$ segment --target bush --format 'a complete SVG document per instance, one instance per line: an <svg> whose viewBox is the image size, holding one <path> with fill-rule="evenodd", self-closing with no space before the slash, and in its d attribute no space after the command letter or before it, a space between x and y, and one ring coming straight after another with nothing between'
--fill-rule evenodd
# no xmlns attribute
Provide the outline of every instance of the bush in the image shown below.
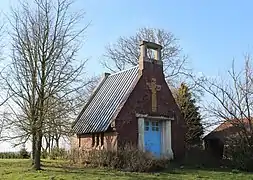
<svg viewBox="0 0 253 180"><path fill-rule="evenodd" d="M49 155L49 158L52 159L65 159L67 157L67 153L65 149L63 148L58 148L56 147L52 149Z"/></svg>
<svg viewBox="0 0 253 180"><path fill-rule="evenodd" d="M231 162L232 167L238 169L242 170L253 171L253 153L252 155L253 148L246 143L245 140L241 139L229 139L231 140L227 141L228 145L225 147L224 154L225 158L230 160Z"/></svg>
<svg viewBox="0 0 253 180"><path fill-rule="evenodd" d="M0 158L3 159L20 159L21 157L19 153L20 152L0 152Z"/></svg>
<svg viewBox="0 0 253 180"><path fill-rule="evenodd" d="M82 164L83 163L90 166L95 167L107 167L119 170L135 172L149 172L158 171L163 169L167 167L168 161L169 160L163 159L157 159L147 152L143 152L132 146L129 145L124 148L119 148L117 151L99 150L84 151L82 152L75 150L71 151L73 152L71 158L75 163L79 161L75 158L79 158Z"/></svg>
<svg viewBox="0 0 253 180"><path fill-rule="evenodd" d="M25 147L22 147L19 152L19 154L20 158L25 159L29 159L30 158L30 154L29 153L26 149Z"/></svg>
<svg viewBox="0 0 253 180"><path fill-rule="evenodd" d="M44 159L48 158L49 156L49 154L44 148L41 152L41 158Z"/></svg>

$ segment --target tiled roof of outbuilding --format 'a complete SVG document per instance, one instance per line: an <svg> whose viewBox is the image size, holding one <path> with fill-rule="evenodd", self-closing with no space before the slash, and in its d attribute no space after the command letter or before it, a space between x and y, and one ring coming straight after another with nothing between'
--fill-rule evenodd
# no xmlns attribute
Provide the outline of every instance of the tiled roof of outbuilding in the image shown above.
<svg viewBox="0 0 253 180"><path fill-rule="evenodd" d="M242 131L242 127L239 126L243 126L246 130L249 129L249 120L246 118L242 119L227 119L212 131L205 136L204 139L217 139L217 138L222 140L223 142L224 138L225 138L237 133L240 131ZM251 122L252 124L252 120L250 120Z"/></svg>
<svg viewBox="0 0 253 180"><path fill-rule="evenodd" d="M130 69L125 70L105 77L98 86L81 112L77 118L73 126L74 133L81 134L99 132L103 132L107 130L116 114L115 114L120 106L128 96L131 92L133 88L138 80L138 72L139 68L137 66Z"/></svg>

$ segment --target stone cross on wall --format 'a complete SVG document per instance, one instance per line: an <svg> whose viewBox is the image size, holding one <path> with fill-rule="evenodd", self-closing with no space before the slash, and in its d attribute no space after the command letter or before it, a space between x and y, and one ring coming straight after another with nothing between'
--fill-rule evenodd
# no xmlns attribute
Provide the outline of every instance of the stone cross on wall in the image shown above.
<svg viewBox="0 0 253 180"><path fill-rule="evenodd" d="M152 108L152 112L157 112L157 91L160 91L161 89L161 85L157 85L156 82L156 78L152 78L151 81L152 82L147 82L147 85L150 90L151 90L152 96L151 94Z"/></svg>

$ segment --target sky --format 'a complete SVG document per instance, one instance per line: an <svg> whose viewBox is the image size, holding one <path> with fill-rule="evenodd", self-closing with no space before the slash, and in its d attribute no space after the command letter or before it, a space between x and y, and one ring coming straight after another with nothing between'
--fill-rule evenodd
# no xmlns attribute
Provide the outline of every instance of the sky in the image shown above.
<svg viewBox="0 0 253 180"><path fill-rule="evenodd" d="M175 0L157 0L156 2L149 0L130 0L126 1L110 0L105 1L97 0L76 0L72 10L77 11L81 9L86 11L84 24L91 23L86 31L86 37L84 37L84 45L79 54L83 58L88 58L87 71L90 75L103 73L106 69L100 64L107 44L115 42L119 36L125 36L134 35L140 27L162 28L173 33L179 40L179 45L183 48L183 52L189 57L190 67L197 72L202 72L211 76L230 68L233 57L239 62L243 62L243 54L253 52L253 37L251 33L253 29L253 25L251 21L253 14L251 10L253 2L249 1L233 1L225 0L221 1L215 0L210 1L196 0L191 1ZM8 14L10 5L16 4L17 0L2 0L0 10Z"/></svg>
<svg viewBox="0 0 253 180"><path fill-rule="evenodd" d="M202 72L210 76L215 75L230 68L233 57L239 62L243 62L243 55L247 52L252 52L253 40L252 32L253 28L251 21L253 15L251 9L253 2L247 1L230 1L226 0L220 1L216 0L208 1L179 1L170 1L166 0L162 1L137 1L133 0L127 1L110 0L106 1L95 1L97 0L83 1L78 1L78 7L83 7L87 13L87 21L91 20L91 25L87 31L86 49L83 50L83 54L91 57L88 65L95 65L90 71L93 73L104 71L99 62L104 52L104 45L115 42L119 36L126 36L133 35L139 27L147 27L162 28L173 33L179 39L179 43L183 49L185 54L189 56L190 66L197 72Z"/></svg>
<svg viewBox="0 0 253 180"><path fill-rule="evenodd" d="M189 66L196 72L201 72L208 76L216 76L220 73L226 72L231 66L232 60L235 59L239 67L243 66L243 59L244 53L253 53L253 25L252 21L253 17L253 1L246 0L242 1L221 0L194 0L190 1L184 0L158 0L154 1L150 0L103 0L76 0L72 10L75 11L82 9L86 12L84 24L90 23L83 41L84 45L80 52L79 56L83 58L88 58L87 71L89 75L99 75L107 70L100 65L100 60L102 60L106 45L115 42L119 36L127 36L134 35L138 29L144 27L161 28L171 32L179 39L179 44L183 49L184 54L188 55ZM5 13L9 13L10 5L16 4L17 0L1 0L0 10ZM0 150L4 146L0 145ZM10 147L5 145L5 149Z"/></svg>

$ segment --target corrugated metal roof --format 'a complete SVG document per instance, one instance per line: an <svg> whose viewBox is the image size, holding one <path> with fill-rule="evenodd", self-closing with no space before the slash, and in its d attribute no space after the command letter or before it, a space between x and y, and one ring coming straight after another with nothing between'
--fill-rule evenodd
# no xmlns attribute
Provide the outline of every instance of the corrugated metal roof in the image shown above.
<svg viewBox="0 0 253 180"><path fill-rule="evenodd" d="M110 124L112 119L115 115L115 113L120 105L124 100L125 96L131 91L138 78L138 72L139 68L137 66L130 69L125 70L114 74L109 75L104 81L102 81L98 88L84 108L78 117L72 129L78 134L97 132L101 132L106 131Z"/></svg>

